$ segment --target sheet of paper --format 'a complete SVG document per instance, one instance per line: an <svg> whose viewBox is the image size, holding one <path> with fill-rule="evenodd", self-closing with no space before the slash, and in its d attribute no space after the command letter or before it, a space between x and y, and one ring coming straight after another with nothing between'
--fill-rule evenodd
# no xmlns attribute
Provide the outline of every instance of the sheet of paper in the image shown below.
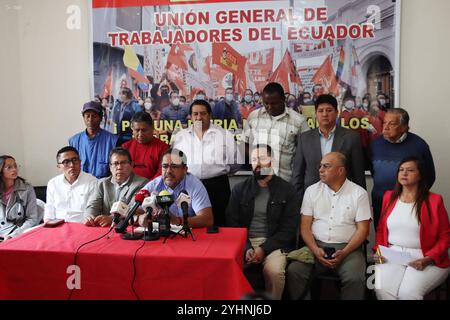
<svg viewBox="0 0 450 320"><path fill-rule="evenodd" d="M386 259L388 263L398 264L407 266L409 262L415 260L409 253L405 252L398 251L387 247L381 246L379 246L381 255Z"/></svg>

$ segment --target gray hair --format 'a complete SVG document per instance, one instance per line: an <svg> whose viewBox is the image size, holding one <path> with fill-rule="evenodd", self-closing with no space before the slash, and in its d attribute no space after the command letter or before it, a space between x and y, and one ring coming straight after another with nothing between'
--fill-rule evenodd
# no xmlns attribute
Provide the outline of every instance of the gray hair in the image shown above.
<svg viewBox="0 0 450 320"><path fill-rule="evenodd" d="M404 126L409 129L409 122L410 118L408 112L402 108L395 108L391 109L388 109L386 113L388 113L398 115L400 116L400 123L403 127Z"/></svg>

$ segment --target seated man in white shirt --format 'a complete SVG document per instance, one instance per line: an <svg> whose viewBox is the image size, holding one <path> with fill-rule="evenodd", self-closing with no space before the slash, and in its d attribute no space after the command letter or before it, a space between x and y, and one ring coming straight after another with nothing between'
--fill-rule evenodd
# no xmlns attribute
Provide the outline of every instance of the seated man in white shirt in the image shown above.
<svg viewBox="0 0 450 320"><path fill-rule="evenodd" d="M295 261L288 266L287 273L287 289L291 299L299 299L304 297L308 284L313 272L317 275L333 270L338 274L341 280L341 298L345 300L357 300L364 299L366 265L362 245L368 236L371 217L371 211L367 192L361 187L346 178L346 158L342 153L332 152L323 157L319 165L320 182L308 187L305 193L301 209L301 224L300 231L304 241L315 257L315 263L311 264Z"/></svg>
<svg viewBox="0 0 450 320"><path fill-rule="evenodd" d="M84 217L84 213L89 195L94 191L97 180L94 176L81 171L81 164L79 154L75 147L67 146L58 151L56 157L58 170L63 173L53 178L48 182L44 218L44 222L53 219L63 219L68 222L74 222L83 223Z"/></svg>

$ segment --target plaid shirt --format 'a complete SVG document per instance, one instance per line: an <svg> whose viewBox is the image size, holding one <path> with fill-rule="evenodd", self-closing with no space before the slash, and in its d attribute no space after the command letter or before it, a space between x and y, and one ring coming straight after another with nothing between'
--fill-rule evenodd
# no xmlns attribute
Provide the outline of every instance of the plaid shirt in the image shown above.
<svg viewBox="0 0 450 320"><path fill-rule="evenodd" d="M261 108L252 112L248 118L244 130L244 136L245 142L251 145L262 144L267 144L271 146L275 160L273 166L275 173L286 181L290 181L292 176L292 163L296 148L296 138L299 133L309 130L306 119L301 115L294 111L288 108L279 116L274 117L267 113L266 108Z"/></svg>

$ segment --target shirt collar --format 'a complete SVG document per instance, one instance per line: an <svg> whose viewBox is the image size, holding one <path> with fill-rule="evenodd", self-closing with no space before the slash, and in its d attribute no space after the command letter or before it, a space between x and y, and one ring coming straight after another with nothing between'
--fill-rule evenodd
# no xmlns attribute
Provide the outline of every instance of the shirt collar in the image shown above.
<svg viewBox="0 0 450 320"><path fill-rule="evenodd" d="M333 129L330 131L328 139L331 139L333 137L336 130L336 124ZM320 128L318 128L319 134L322 137L326 139L322 132L321 132Z"/></svg>
<svg viewBox="0 0 450 320"><path fill-rule="evenodd" d="M346 179L340 189L336 192L330 188L327 184L323 183L323 184L328 192L329 192L329 194L333 196L334 195L340 195L343 191L344 190L346 185L347 185L349 180L347 179Z"/></svg>
<svg viewBox="0 0 450 320"><path fill-rule="evenodd" d="M62 180L65 185L70 186L75 186L81 179L83 172L84 171L80 171L80 173L76 180L71 184L69 182L66 178L64 174L62 174Z"/></svg>
<svg viewBox="0 0 450 320"><path fill-rule="evenodd" d="M393 142L389 141L390 142L396 144L402 143L407 137L408 132L405 132L397 141Z"/></svg>
<svg viewBox="0 0 450 320"><path fill-rule="evenodd" d="M277 120L278 120L284 117L284 116L288 116L289 115L288 112L288 108L285 107L284 112L281 114L277 116L273 116L268 113L265 107L263 107L262 106L261 111L262 109L261 114L265 114L272 118L272 119Z"/></svg>
<svg viewBox="0 0 450 320"><path fill-rule="evenodd" d="M128 184L130 180L131 179L132 179L133 174L131 174L129 178L124 182L120 185L118 184L113 176L112 177L111 181L115 187L117 187L121 188Z"/></svg>

